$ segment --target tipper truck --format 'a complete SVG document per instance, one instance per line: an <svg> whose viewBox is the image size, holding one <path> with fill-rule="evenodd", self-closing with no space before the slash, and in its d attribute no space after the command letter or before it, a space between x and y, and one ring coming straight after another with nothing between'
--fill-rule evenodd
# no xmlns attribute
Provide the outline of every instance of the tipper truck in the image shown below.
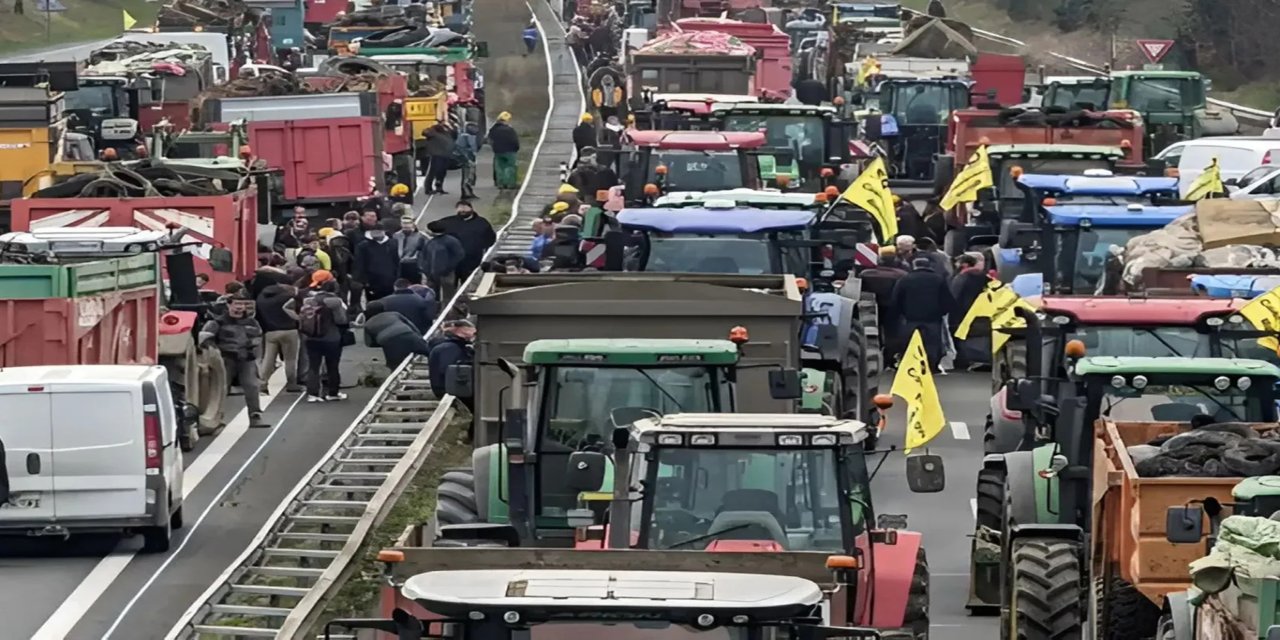
<svg viewBox="0 0 1280 640"><path fill-rule="evenodd" d="M0 233L10 230L11 203L39 189L41 176L48 174L68 128L64 91L77 88L75 62L56 63L18 63L0 64Z"/></svg>

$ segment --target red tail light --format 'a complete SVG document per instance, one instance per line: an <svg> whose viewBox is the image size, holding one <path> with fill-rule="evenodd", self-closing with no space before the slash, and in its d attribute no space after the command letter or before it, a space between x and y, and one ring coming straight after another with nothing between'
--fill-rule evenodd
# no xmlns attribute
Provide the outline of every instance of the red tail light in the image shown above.
<svg viewBox="0 0 1280 640"><path fill-rule="evenodd" d="M1272 151L1268 150L1264 155L1262 159L1262 164L1272 164Z"/></svg>
<svg viewBox="0 0 1280 640"><path fill-rule="evenodd" d="M144 438L147 469L161 469L162 453L162 440L159 415L155 413L144 413Z"/></svg>

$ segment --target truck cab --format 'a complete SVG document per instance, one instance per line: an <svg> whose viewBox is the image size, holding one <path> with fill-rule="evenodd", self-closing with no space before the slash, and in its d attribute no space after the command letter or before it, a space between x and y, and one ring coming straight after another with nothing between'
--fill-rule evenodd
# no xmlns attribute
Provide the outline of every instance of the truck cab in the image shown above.
<svg viewBox="0 0 1280 640"><path fill-rule="evenodd" d="M623 182L623 195L627 204L644 204L651 198L665 191L680 190L708 191L739 188L759 188L761 184L758 158L766 143L765 134L758 132L697 132L628 130L622 139L623 151L618 156L618 173Z"/></svg>
<svg viewBox="0 0 1280 640"><path fill-rule="evenodd" d="M81 76L78 89L65 93L65 106L74 130L88 134L93 138L95 148L100 152L108 148L115 149L120 158L132 157L139 140L138 103L136 81L122 76L105 76L89 77Z"/></svg>

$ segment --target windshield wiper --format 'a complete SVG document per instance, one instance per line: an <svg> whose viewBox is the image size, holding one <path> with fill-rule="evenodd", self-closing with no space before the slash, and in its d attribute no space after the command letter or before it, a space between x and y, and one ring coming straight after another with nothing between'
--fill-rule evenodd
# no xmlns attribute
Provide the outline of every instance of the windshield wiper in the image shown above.
<svg viewBox="0 0 1280 640"><path fill-rule="evenodd" d="M755 523L742 523L717 531L707 533L675 543L664 548L664 550L668 550L683 546L746 528L751 526Z"/></svg>
<svg viewBox="0 0 1280 640"><path fill-rule="evenodd" d="M1234 410L1212 395L1206 392L1200 387L1193 385L1187 385L1212 401L1232 416L1236 422L1246 422Z"/></svg>
<svg viewBox="0 0 1280 640"><path fill-rule="evenodd" d="M635 366L634 370L638 372L654 385L656 389L677 408L680 412L684 412L684 409L681 403L669 392L658 383L648 372L641 368Z"/></svg>
<svg viewBox="0 0 1280 640"><path fill-rule="evenodd" d="M1150 328L1141 328L1138 330L1148 333L1169 350L1172 356L1178 357L1182 357L1186 354L1183 354L1173 347L1164 337L1160 335L1154 330Z"/></svg>

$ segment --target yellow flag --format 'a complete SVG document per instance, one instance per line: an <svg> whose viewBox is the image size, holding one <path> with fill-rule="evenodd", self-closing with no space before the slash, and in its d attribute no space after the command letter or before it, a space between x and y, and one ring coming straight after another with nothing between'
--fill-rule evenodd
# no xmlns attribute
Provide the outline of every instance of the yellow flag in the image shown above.
<svg viewBox="0 0 1280 640"><path fill-rule="evenodd" d="M1244 316L1257 330L1280 333L1280 288L1277 288L1253 299L1239 310L1240 315ZM1257 340L1260 345L1274 351L1280 351L1280 341L1273 337L1262 337Z"/></svg>
<svg viewBox="0 0 1280 640"><path fill-rule="evenodd" d="M129 13L128 11L122 9L124 30L127 30L132 28L137 22Z"/></svg>
<svg viewBox="0 0 1280 640"><path fill-rule="evenodd" d="M1218 159L1214 157L1210 165L1192 182L1184 199L1188 201L1197 201L1211 194L1225 193L1225 186L1222 181Z"/></svg>
<svg viewBox="0 0 1280 640"><path fill-rule="evenodd" d="M944 210L948 210L960 203L976 202L978 191L985 188L990 188L994 186L994 180L991 169L986 145L981 145L971 155L966 164L956 176L939 204Z"/></svg>
<svg viewBox="0 0 1280 640"><path fill-rule="evenodd" d="M856 82L859 85L864 85L869 77L880 73L881 69L880 65L874 57L868 56L861 64L857 75Z"/></svg>
<svg viewBox="0 0 1280 640"><path fill-rule="evenodd" d="M899 234L893 198L888 186L888 176L883 158L877 157L849 186L842 195L842 199L866 210L878 224L881 235L880 242L885 243L893 240Z"/></svg>
<svg viewBox="0 0 1280 640"><path fill-rule="evenodd" d="M891 393L906 401L907 407L904 453L925 445L940 433L946 425L944 413L932 375L921 334L918 328L913 335L894 378Z"/></svg>
<svg viewBox="0 0 1280 640"><path fill-rule="evenodd" d="M1011 336L1007 333L999 330L1026 327L1025 320L1017 315L1015 310L1021 308L1034 311L1035 307L1019 296L1009 287L998 281L992 281L977 298L956 330L954 335L961 340L966 339L974 320L984 317L991 319L992 331L992 351L994 355L1005 345Z"/></svg>

